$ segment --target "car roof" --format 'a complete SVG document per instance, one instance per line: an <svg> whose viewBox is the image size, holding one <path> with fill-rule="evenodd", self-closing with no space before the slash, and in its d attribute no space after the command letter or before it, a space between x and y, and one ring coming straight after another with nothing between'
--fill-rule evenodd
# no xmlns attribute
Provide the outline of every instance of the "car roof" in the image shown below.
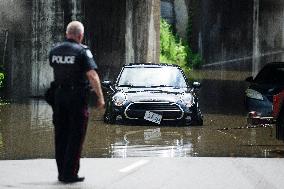
<svg viewBox="0 0 284 189"><path fill-rule="evenodd" d="M284 62L272 62L265 64L263 68L272 67L284 67Z"/></svg>
<svg viewBox="0 0 284 189"><path fill-rule="evenodd" d="M128 64L125 64L124 67L175 67L180 68L180 66L174 64L160 63L132 63Z"/></svg>
<svg viewBox="0 0 284 189"><path fill-rule="evenodd" d="M282 84L284 80L283 76L284 62L272 62L265 64L261 70L259 72L254 79L255 82L258 83L265 81L267 83L275 83L277 79L278 82L280 82L281 80Z"/></svg>

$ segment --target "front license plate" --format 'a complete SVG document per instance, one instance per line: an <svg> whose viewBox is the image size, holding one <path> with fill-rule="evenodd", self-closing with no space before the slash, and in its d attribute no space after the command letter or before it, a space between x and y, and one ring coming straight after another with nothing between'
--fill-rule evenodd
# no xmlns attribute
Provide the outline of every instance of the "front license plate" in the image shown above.
<svg viewBox="0 0 284 189"><path fill-rule="evenodd" d="M160 124L162 119L162 115L149 111L146 111L145 114L144 118L145 120L159 124Z"/></svg>

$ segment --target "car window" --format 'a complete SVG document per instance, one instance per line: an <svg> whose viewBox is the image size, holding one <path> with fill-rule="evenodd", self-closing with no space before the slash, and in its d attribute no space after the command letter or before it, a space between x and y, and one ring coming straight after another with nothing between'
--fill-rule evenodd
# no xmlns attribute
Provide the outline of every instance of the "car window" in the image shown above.
<svg viewBox="0 0 284 189"><path fill-rule="evenodd" d="M138 67L134 68L126 67L121 74L118 83L119 86L123 86L144 87L174 87L183 88L187 87L187 85L184 77L182 73L178 68L174 67L152 67L144 68Z"/></svg>
<svg viewBox="0 0 284 189"><path fill-rule="evenodd" d="M284 83L284 67L266 67L262 69L260 73L256 76L255 81L256 83L263 84L276 84L283 85Z"/></svg>

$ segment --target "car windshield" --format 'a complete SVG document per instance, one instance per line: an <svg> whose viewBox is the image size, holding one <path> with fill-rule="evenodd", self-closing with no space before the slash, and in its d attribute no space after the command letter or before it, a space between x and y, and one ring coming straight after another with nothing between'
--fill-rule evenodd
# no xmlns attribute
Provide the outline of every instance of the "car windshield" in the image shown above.
<svg viewBox="0 0 284 189"><path fill-rule="evenodd" d="M270 84L283 85L284 83L284 66L282 67L270 66L262 69L258 75L256 76L255 81L256 83L263 84Z"/></svg>
<svg viewBox="0 0 284 189"><path fill-rule="evenodd" d="M122 73L118 82L118 86L144 87L167 87L186 88L187 86L185 79L180 69L179 69L175 67L125 67Z"/></svg>

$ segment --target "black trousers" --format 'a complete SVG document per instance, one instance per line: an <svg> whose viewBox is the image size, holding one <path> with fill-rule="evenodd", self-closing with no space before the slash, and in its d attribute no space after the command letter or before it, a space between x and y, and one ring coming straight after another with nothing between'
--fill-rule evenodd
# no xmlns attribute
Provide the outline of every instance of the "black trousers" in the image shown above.
<svg viewBox="0 0 284 189"><path fill-rule="evenodd" d="M82 146L85 138L87 128L88 118L88 114L87 98L85 90L66 88L68 89L58 88L55 91L55 103L53 107L53 123L55 127L55 156L58 169L58 173L60 177L68 177L77 176L79 170L80 164L80 158L82 150Z"/></svg>

